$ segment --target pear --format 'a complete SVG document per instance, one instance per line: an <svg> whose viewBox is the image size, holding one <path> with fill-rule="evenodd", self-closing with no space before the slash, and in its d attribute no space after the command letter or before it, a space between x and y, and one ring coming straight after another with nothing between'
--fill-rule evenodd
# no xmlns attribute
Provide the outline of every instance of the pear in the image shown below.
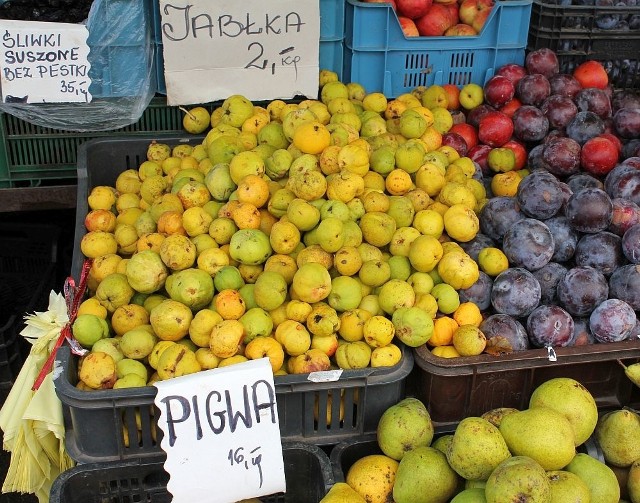
<svg viewBox="0 0 640 503"><path fill-rule="evenodd" d="M430 446L434 433L434 428L429 414L424 404L416 398L408 397L386 410L380 418L377 429L377 441L384 454L396 460L401 460L406 452L421 446Z"/></svg>
<svg viewBox="0 0 640 503"><path fill-rule="evenodd" d="M598 418L598 410L595 400L589 391L579 382L570 378L561 377L548 380L537 387L532 393L529 404L529 408L546 407L553 409L565 416L571 424L575 434L575 440L576 446L581 445L593 434Z"/></svg>
<svg viewBox="0 0 640 503"><path fill-rule="evenodd" d="M626 487L628 494L628 499L630 499L632 503L640 503L640 459L634 462L629 469Z"/></svg>
<svg viewBox="0 0 640 503"><path fill-rule="evenodd" d="M540 408L532 408L506 415L502 420L499 429L513 455L530 457L540 464L545 470L559 470L566 466L573 458L575 454L575 439L573 429L570 422L561 414L552 409L542 407Z"/></svg>
<svg viewBox="0 0 640 503"><path fill-rule="evenodd" d="M626 375L635 385L640 387L640 362L636 363L626 366L620 362L624 369Z"/></svg>
<svg viewBox="0 0 640 503"><path fill-rule="evenodd" d="M446 502L455 494L458 484L458 475L449 465L445 455L437 449L425 446L420 446L406 452L400 461L393 489L393 502L398 503L435 503Z"/></svg>
<svg viewBox="0 0 640 503"><path fill-rule="evenodd" d="M320 503L367 503L363 497L347 484L343 482L336 482L330 489L323 499L320 500Z"/></svg>
<svg viewBox="0 0 640 503"><path fill-rule="evenodd" d="M498 429L488 421L479 417L467 417L458 423L447 453L447 459L452 468L463 478L471 480L486 480L496 467L511 455L503 437Z"/></svg>
<svg viewBox="0 0 640 503"><path fill-rule="evenodd" d="M480 416L487 420L495 426L499 428L501 422L504 416L514 412L518 412L518 409L510 407L499 407L488 410Z"/></svg>
<svg viewBox="0 0 640 503"><path fill-rule="evenodd" d="M567 471L558 470L547 472L550 484L551 492L551 498L550 503L588 503L592 500L589 488L577 475Z"/></svg>
<svg viewBox="0 0 640 503"><path fill-rule="evenodd" d="M487 503L503 503L525 501L532 503L550 503L551 490L548 478L544 468L534 460L526 456L514 456L502 462L491 474L487 481L485 489L485 495Z"/></svg>
<svg viewBox="0 0 640 503"><path fill-rule="evenodd" d="M618 503L620 496L620 488L616 477L613 471L607 465L596 459L584 453L578 453L570 463L564 469L579 476L589 488L591 493L591 502L596 503Z"/></svg>
<svg viewBox="0 0 640 503"><path fill-rule="evenodd" d="M459 493L452 499L450 503L486 503L487 501L485 496L485 492L484 488L469 488L465 489Z"/></svg>
<svg viewBox="0 0 640 503"><path fill-rule="evenodd" d="M640 415L629 409L619 409L607 413L602 416L598 422L595 432L596 439L601 447L606 462L612 465L620 467L629 467L635 460L640 459Z"/></svg>

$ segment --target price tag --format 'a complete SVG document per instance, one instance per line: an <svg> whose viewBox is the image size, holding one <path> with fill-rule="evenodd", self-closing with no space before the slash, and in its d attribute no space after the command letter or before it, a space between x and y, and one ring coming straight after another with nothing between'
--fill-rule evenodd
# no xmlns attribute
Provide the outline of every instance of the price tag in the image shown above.
<svg viewBox="0 0 640 503"><path fill-rule="evenodd" d="M246 0L242 2L235 0L160 0L160 6L165 78L169 105L185 105L220 100L234 94L241 94L252 100L265 100L290 98L299 95L316 97L318 88L320 21L318 0L299 0L295 2L288 0Z"/></svg>
<svg viewBox="0 0 640 503"><path fill-rule="evenodd" d="M80 24L60 23L32 22L9 20L1 20L0 25L0 78L2 102L7 103L45 103L68 102L91 102L91 96L88 90L90 85L88 56L89 48L86 41L88 34L86 26Z"/></svg>
<svg viewBox="0 0 640 503"><path fill-rule="evenodd" d="M170 477L167 488L173 494L173 503L192 503L196 501L210 501L213 494L218 503L231 503L250 498L274 494L285 490L284 466L272 369L267 357L227 367L205 371L155 383L158 392L154 402L160 411L158 426L163 432L161 447L168 454L164 466Z"/></svg>

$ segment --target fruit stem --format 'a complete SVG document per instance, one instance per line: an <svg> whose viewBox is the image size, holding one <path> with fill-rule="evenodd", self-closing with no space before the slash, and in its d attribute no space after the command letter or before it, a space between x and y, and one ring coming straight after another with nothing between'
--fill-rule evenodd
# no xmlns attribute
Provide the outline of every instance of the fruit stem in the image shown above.
<svg viewBox="0 0 640 503"><path fill-rule="evenodd" d="M619 359L615 360L625 369L628 367Z"/></svg>
<svg viewBox="0 0 640 503"><path fill-rule="evenodd" d="M177 107L186 114L192 119L195 119L195 116L188 110L181 106Z"/></svg>

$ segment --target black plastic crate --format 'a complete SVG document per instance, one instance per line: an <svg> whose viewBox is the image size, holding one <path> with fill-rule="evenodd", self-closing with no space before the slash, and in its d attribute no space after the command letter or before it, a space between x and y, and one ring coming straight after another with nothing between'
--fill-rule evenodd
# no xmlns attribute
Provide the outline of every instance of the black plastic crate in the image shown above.
<svg viewBox="0 0 640 503"><path fill-rule="evenodd" d="M606 16L619 16L621 20L640 15L640 6L617 6L609 7L590 5L558 5L538 1L533 1L527 47L529 51L541 48L549 48L556 52L560 63L560 72L569 74L581 63L587 60L596 60L602 62L609 75L610 82L615 88L628 89L640 89L640 29L626 29L619 25L609 29L601 28Z"/></svg>
<svg viewBox="0 0 640 503"><path fill-rule="evenodd" d="M453 358L443 358L433 355L425 345L414 349L416 382L414 394L426 404L435 425L445 427L457 423L467 416L477 416L491 408L502 407L525 408L534 389L547 380L558 377L567 377L577 380L589 390L601 410L613 409L637 404L640 390L626 376L621 363L628 365L640 361L640 340L635 339L616 343L598 343L581 346L553 348L558 359L550 362L547 349L533 349L515 352L499 356L484 354L476 356Z"/></svg>
<svg viewBox="0 0 640 503"><path fill-rule="evenodd" d="M50 494L50 503L129 503L133 502L168 503L172 501L172 496L167 490L168 475L163 466L163 462L157 460L83 464L63 472L54 482ZM326 493L333 483L333 474L329 458L319 447L307 444L285 442L282 446L286 482L287 486L286 492L259 498L266 503L317 503Z"/></svg>
<svg viewBox="0 0 640 503"><path fill-rule="evenodd" d="M1 223L0 228L1 241L0 248L0 388L10 388L18 374L31 346L20 334L25 325L23 316L38 310L46 310L50 291L55 287L60 228L54 225L18 223Z"/></svg>

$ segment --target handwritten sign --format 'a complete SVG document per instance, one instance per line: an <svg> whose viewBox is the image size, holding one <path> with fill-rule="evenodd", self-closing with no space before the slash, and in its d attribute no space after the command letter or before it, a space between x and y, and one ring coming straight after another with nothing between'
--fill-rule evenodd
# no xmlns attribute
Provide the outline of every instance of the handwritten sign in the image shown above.
<svg viewBox="0 0 640 503"><path fill-rule="evenodd" d="M6 103L88 102L92 99L88 91L90 85L88 56L89 48L86 41L88 34L86 26L80 24L33 22L2 20L0 24L0 78L2 101Z"/></svg>
<svg viewBox="0 0 640 503"><path fill-rule="evenodd" d="M295 2L288 0L248 0L240 2L233 0L160 0L162 38L168 105L185 105L220 100L234 94L241 94L252 100L284 99L300 95L315 97L318 89L320 20L318 0L299 0Z"/></svg>
<svg viewBox="0 0 640 503"><path fill-rule="evenodd" d="M158 390L155 402L161 413L157 423L164 433L161 446L168 456L164 466L170 477L167 488L173 494L173 503L192 503L196 501L210 501L213 493L218 503L232 503L244 499L283 492L285 488L284 469L273 374L268 357L227 367L205 371L156 383Z"/></svg>

